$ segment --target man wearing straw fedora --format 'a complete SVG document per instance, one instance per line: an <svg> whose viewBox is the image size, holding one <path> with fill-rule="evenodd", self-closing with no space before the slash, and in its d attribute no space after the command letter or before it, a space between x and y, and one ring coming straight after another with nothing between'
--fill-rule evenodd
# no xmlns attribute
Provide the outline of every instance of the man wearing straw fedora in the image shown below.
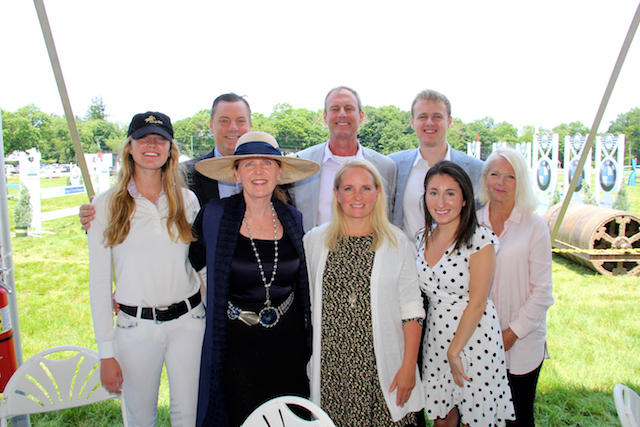
<svg viewBox="0 0 640 427"><path fill-rule="evenodd" d="M241 190L238 185L220 182L203 176L195 169L195 165L198 161L210 158L233 155L237 141L244 134L251 130L251 110L249 104L244 98L233 93L225 93L215 99L212 106L209 126L215 145L213 150L209 153L196 159L191 160L183 164L187 185L197 196L201 206L205 206L210 200L230 196L237 193ZM79 214L83 229L87 230L90 226L90 221L94 220L95 210L91 204L82 204Z"/></svg>
<svg viewBox="0 0 640 427"><path fill-rule="evenodd" d="M357 137L358 129L364 118L364 113L359 95L355 90L344 86L340 86L330 90L325 99L324 120L330 131L330 137L327 142L308 148L298 153L298 157L311 160L321 165L320 172L304 180L295 183L289 193L295 206L302 212L305 232L314 227L330 221L333 192L333 181L338 168L344 161L355 158L368 160L375 166L382 177L385 191L389 201L388 212L390 219L393 211L393 202L395 194L397 169L393 160L359 144Z"/></svg>

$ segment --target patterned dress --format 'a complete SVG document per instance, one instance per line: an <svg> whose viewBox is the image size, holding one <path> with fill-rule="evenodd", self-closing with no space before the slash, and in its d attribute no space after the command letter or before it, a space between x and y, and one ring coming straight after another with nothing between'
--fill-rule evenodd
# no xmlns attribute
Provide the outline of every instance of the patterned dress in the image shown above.
<svg viewBox="0 0 640 427"><path fill-rule="evenodd" d="M373 235L359 237L350 237L340 240L337 252L329 252L323 278L322 312L321 345L321 405L336 424L342 427L357 426L403 426L415 424L415 414L410 414L398 423L393 422L382 393L378 377L374 349L371 312L370 280L375 253L370 251Z"/></svg>
<svg viewBox="0 0 640 427"><path fill-rule="evenodd" d="M471 249L464 245L454 252L454 244L446 251L434 267L430 267L424 258L424 243L420 244L417 264L422 290L429 300L426 323L427 330L423 344L423 383L426 394L425 412L429 419L443 418L457 405L462 423L474 427L488 427L504 425L506 419L515 419L507 377L502 337L496 310L492 301L488 299L485 311L478 325L461 353L462 362L466 373L472 380L462 387L455 385L447 357L447 351L457 329L459 321L469 301L469 257L489 244L498 245L498 238L484 227L478 227L473 235Z"/></svg>

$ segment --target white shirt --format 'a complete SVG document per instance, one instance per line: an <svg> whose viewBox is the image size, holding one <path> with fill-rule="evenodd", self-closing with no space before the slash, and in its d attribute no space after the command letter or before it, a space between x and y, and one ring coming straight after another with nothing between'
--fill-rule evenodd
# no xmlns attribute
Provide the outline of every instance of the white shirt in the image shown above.
<svg viewBox="0 0 640 427"><path fill-rule="evenodd" d="M425 213L422 207L422 198L424 194L424 181L427 173L431 166L423 157L418 148L415 161L409 174L402 200L403 206L403 230L409 239L410 242L414 242L418 231L425 227ZM451 160L451 147L447 142L447 149L444 160Z"/></svg>
<svg viewBox="0 0 640 427"><path fill-rule="evenodd" d="M496 254L496 264L493 282L489 297L495 303L502 331L509 328L519 337L511 349L505 353L507 366L511 374L519 375L528 373L538 367L544 358L548 358L546 343L546 314L548 309L554 302L552 291L552 260L550 235L547 223L543 218L534 213L523 213L515 206L506 222L499 238L500 246ZM490 202L478 212L478 222L492 231L489 213Z"/></svg>
<svg viewBox="0 0 640 427"><path fill-rule="evenodd" d="M332 209L334 181L337 171L342 164L348 160L353 159L365 159L361 145L358 142L358 149L355 156L338 156L334 155L329 148L329 142L325 146L325 150L320 172L320 184L318 210L317 222L316 226L330 221L332 216Z"/></svg>
<svg viewBox="0 0 640 427"><path fill-rule="evenodd" d="M88 233L88 239L90 262L89 271L91 306L95 334L100 358L115 357L115 335L112 306L112 284L116 282L115 298L118 303L133 306L152 307L156 305L168 305L185 300L200 290L200 282L188 259L188 245L180 241L175 242L170 239L166 225L168 209L166 197L163 192L158 198L157 205L140 195L135 196L130 192L136 204L135 211L131 218L130 232L122 243L112 247L104 247L104 232L108 224L109 212L109 202L114 193L115 187L96 196L92 203L96 208L96 214ZM191 190L183 189L186 217L191 224L200 210L197 198Z"/></svg>
<svg viewBox="0 0 640 427"><path fill-rule="evenodd" d="M222 198L229 197L236 194L240 193L242 190L242 184L235 184L218 181L219 193L219 197ZM214 150L214 158L223 157L216 147Z"/></svg>

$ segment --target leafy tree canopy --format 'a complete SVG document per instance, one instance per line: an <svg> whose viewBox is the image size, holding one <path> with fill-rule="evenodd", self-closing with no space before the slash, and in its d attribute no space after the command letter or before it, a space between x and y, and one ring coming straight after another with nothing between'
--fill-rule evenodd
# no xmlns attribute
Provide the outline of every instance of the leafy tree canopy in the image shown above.
<svg viewBox="0 0 640 427"><path fill-rule="evenodd" d="M70 162L75 156L65 118L44 113L34 105L28 105L13 112L2 111L3 138L6 153L35 147L42 152L44 161ZM260 113L252 113L252 129L273 134L285 151L297 151L325 141L329 138L328 129L324 122L322 110L314 111L302 108L295 108L287 103L278 103L267 117ZM410 123L411 113L392 105L380 107L364 106L365 119L359 130L358 137L362 145L384 154L417 147L418 142ZM501 141L513 145L519 142L532 142L536 127L524 126L520 131L508 122L496 123L491 116L466 123L455 117L447 134L448 141L454 149L466 152L468 142L481 140L483 159L492 151L492 143ZM125 130L118 125L107 120L106 107L101 97L95 97L84 119L76 119L84 152L117 151L125 136ZM192 158L210 151L215 145L209 127L210 110L202 110L190 117L174 122L174 134L182 151ZM640 108L634 108L611 122L608 132L615 134L624 133L628 143L632 143L632 154L640 158ZM568 124L562 123L550 130L539 128L537 133L558 133L560 137L560 150L564 148L564 137L579 133L586 135L590 130L580 122L576 121Z"/></svg>
<svg viewBox="0 0 640 427"><path fill-rule="evenodd" d="M626 144L631 144L631 156L633 157L640 158L640 107L636 107L625 113L619 114L615 121L611 122L608 132L615 135L623 133L625 134ZM627 147L625 154L628 157L629 150Z"/></svg>
<svg viewBox="0 0 640 427"><path fill-rule="evenodd" d="M108 116L106 113L106 105L103 101L101 95L96 97L92 98L92 103L89 108L85 116L85 120L89 121L90 120L106 120Z"/></svg>

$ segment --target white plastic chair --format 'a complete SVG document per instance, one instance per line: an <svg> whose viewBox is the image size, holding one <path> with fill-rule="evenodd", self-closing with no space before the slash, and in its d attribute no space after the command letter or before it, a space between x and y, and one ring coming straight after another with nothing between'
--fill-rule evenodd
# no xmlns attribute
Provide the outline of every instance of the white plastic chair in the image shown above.
<svg viewBox="0 0 640 427"><path fill-rule="evenodd" d="M124 396L110 393L101 385L99 365L100 360L96 351L80 346L69 345L54 347L40 352L32 357L20 366L10 379L2 395L0 406L0 427L7 427L7 420L16 416L48 412L87 405L110 399L120 399L124 426L128 426L126 418L126 406ZM72 356L62 360L57 360L46 357L61 352L75 352Z"/></svg>
<svg viewBox="0 0 640 427"><path fill-rule="evenodd" d="M295 396L282 396L270 400L255 409L243 424L242 427L308 427L314 426L331 427L335 427L335 425L326 413L318 406L309 400ZM292 411L290 406L297 406L308 410L315 419L311 420L306 420L301 418Z"/></svg>
<svg viewBox="0 0 640 427"><path fill-rule="evenodd" d="M640 396L635 391L624 385L620 384L615 386L613 391L616 408L622 427L640 427Z"/></svg>

